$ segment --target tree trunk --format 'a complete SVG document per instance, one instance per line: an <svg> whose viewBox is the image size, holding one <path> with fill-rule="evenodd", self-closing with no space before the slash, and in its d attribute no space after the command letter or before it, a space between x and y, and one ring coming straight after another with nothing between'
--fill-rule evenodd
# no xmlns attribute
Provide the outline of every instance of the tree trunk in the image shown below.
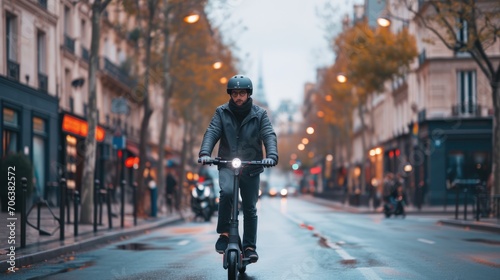
<svg viewBox="0 0 500 280"><path fill-rule="evenodd" d="M89 85L88 100L88 114L87 118L88 126L88 133L85 142L85 150L84 167L82 179L81 194L81 211L80 222L88 224L92 223L93 219L93 209L94 199L93 195L94 191L94 181L96 157L96 144L95 133L98 121L97 117L96 90L96 76L99 64L99 57L100 19L101 13L109 1L102 4L100 0L96 0L92 6L92 31L90 57L90 62L88 76Z"/></svg>
<svg viewBox="0 0 500 280"><path fill-rule="evenodd" d="M493 185L492 183L493 194L500 195L500 142L500 98L499 85L498 81L496 81L491 83L493 104L494 109L493 126L492 124L493 132L492 130L493 152L492 168L493 176Z"/></svg>
<svg viewBox="0 0 500 280"><path fill-rule="evenodd" d="M138 199L137 216L144 217L146 213L146 200L149 198L145 195L146 191L146 184L143 176L146 165L147 157L146 148L148 136L149 121L153 113L153 111L149 102L149 85L151 49L152 41L151 34L154 16L155 8L154 2L148 2L149 8L149 15L146 36L146 42L145 47L146 51L145 64L143 96L144 96L143 103L144 114L141 123L139 145L139 154L138 183Z"/></svg>
<svg viewBox="0 0 500 280"><path fill-rule="evenodd" d="M163 107L161 123L159 142L159 156L160 166L158 172L158 180L157 185L159 189L159 193L162 195L166 193L165 176L163 161L165 155L166 135L168 126L169 106L169 102L171 95L171 87L169 71L169 39L168 16L168 0L164 0L164 16L165 20L164 33L164 44L163 67L164 76L163 99Z"/></svg>
<svg viewBox="0 0 500 280"><path fill-rule="evenodd" d="M360 186L361 194L364 194L365 192L366 187L365 186L366 182L365 173L366 151L366 143L365 126L364 115L362 106L361 102L358 102L358 111L361 123L361 127L362 147L361 165L360 176Z"/></svg>

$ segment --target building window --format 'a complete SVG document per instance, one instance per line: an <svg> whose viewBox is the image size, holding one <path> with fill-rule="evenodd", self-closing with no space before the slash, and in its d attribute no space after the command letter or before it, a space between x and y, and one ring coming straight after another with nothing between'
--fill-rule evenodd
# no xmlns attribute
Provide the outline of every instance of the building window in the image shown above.
<svg viewBox="0 0 500 280"><path fill-rule="evenodd" d="M2 155L6 156L5 155L18 152L19 148L19 126L20 128L19 121L19 114L16 110L8 108L3 108L3 125L4 127L2 135Z"/></svg>
<svg viewBox="0 0 500 280"><path fill-rule="evenodd" d="M64 27L63 25L64 30L64 34L69 35L71 35L71 31L70 33L71 27L71 10L68 6L64 6Z"/></svg>
<svg viewBox="0 0 500 280"><path fill-rule="evenodd" d="M457 34L457 38L458 42L465 44L467 44L469 36L468 33L468 24L466 20L462 18L461 18L459 19L458 20L459 28Z"/></svg>
<svg viewBox="0 0 500 280"><path fill-rule="evenodd" d="M46 59L47 55L46 48L46 36L44 32L38 31L37 36L37 54L38 82L38 88L42 91L47 92L48 90L48 81L47 72L46 70L47 68L46 63L47 65Z"/></svg>
<svg viewBox="0 0 500 280"><path fill-rule="evenodd" d="M33 117L33 164L35 184L36 194L39 197L45 197L45 193L46 167L46 134L46 122L44 119L37 117Z"/></svg>
<svg viewBox="0 0 500 280"><path fill-rule="evenodd" d="M477 98L476 94L476 71L460 71L457 73L458 89L458 99L457 110L458 114L476 114L478 110L478 107L476 103Z"/></svg>
<svg viewBox="0 0 500 280"><path fill-rule="evenodd" d="M7 69L7 76L18 81L19 81L20 66L17 60L18 54L18 45L17 47L18 35L17 37L18 32L17 17L7 12L6 17L6 47Z"/></svg>

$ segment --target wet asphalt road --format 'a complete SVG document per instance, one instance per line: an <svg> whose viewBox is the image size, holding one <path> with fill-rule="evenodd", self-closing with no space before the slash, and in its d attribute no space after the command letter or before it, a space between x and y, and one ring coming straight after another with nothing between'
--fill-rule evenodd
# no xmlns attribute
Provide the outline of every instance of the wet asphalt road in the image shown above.
<svg viewBox="0 0 500 280"><path fill-rule="evenodd" d="M442 226L436 223L439 217L431 216L409 216L405 219L386 219L380 214L355 214L339 212L308 199L294 198L281 199L264 197L259 203L258 251L260 256L258 263L248 266L245 274L240 275L239 279L500 279L500 234L476 231L466 231L457 228ZM227 279L227 271L222 268L222 257L213 250L217 237L214 218L211 223L192 221L173 225L133 238L116 242L107 246L38 264L8 275L2 274L0 278L15 279Z"/></svg>

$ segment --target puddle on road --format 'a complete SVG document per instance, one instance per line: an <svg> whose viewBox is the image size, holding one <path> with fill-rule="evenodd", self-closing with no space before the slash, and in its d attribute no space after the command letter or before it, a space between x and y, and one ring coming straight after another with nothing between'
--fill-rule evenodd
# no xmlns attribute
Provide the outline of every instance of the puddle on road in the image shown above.
<svg viewBox="0 0 500 280"><path fill-rule="evenodd" d="M463 239L466 241L471 242L484 243L490 245L500 245L500 241L492 240L482 239L476 238L478 239Z"/></svg>
<svg viewBox="0 0 500 280"><path fill-rule="evenodd" d="M89 261L85 262L76 264L68 264L69 267L56 271L58 272L51 273L47 275L30 278L26 279L29 280L36 280L51 279L53 276L69 272L76 270L81 270L89 267L94 265L96 263L93 261Z"/></svg>
<svg viewBox="0 0 500 280"><path fill-rule="evenodd" d="M121 250L141 251L148 250L171 250L171 248L169 247L160 247L152 246L147 244L141 243L126 243L128 244L117 245L116 247Z"/></svg>

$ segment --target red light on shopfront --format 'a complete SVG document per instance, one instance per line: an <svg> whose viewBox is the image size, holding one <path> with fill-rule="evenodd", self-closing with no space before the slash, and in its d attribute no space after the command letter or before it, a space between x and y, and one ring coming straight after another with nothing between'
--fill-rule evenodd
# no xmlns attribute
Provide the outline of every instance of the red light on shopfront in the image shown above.
<svg viewBox="0 0 500 280"><path fill-rule="evenodd" d="M394 157L394 152L392 151L389 152L389 157L392 158Z"/></svg>
<svg viewBox="0 0 500 280"><path fill-rule="evenodd" d="M138 165L139 163L139 158L137 157L128 157L125 161L125 165L127 168L131 168L135 165Z"/></svg>
<svg viewBox="0 0 500 280"><path fill-rule="evenodd" d="M118 158L121 159L123 155L123 154L122 150L118 150L117 153Z"/></svg>
<svg viewBox="0 0 500 280"><path fill-rule="evenodd" d="M401 155L400 154L400 150L398 149L396 149L395 154L397 156Z"/></svg>

